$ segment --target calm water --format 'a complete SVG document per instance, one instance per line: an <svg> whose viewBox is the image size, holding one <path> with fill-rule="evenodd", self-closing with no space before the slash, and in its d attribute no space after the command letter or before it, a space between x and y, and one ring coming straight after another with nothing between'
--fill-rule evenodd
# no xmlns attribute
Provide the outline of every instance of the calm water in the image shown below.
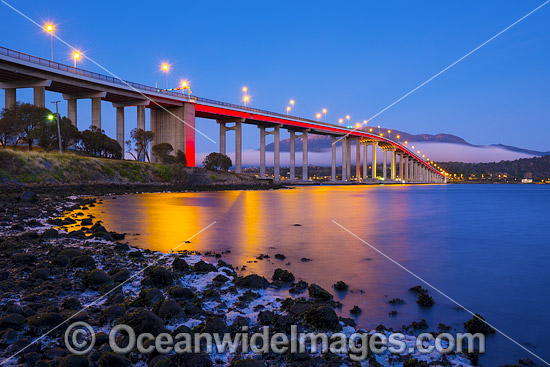
<svg viewBox="0 0 550 367"><path fill-rule="evenodd" d="M247 265L248 271L270 277L276 267L288 268L299 279L317 283L328 289L339 279L351 285L349 292L335 295L344 305L341 313L347 317L353 304L364 310L357 321L361 327L374 327L381 323L394 328L425 318L433 331L441 321L461 331L463 322L472 317L446 298L429 289L437 304L432 309L420 310L408 288L422 283L334 224L335 220L472 311L480 313L492 324L546 360L550 360L550 349L545 338L550 327L548 312L550 295L550 186L494 185L444 185L438 186L366 187L306 187L289 190L267 191L239 191L173 194L169 193L119 196L116 201L108 199L92 211L112 231L141 234L127 237L134 245L167 252L215 220L215 225L181 248L203 251L232 251L223 259L237 266ZM530 355L500 335L488 337L487 345L488 353L480 360L485 367L514 362ZM403 298L407 303L395 308L386 303L393 297ZM268 253L272 259L248 263L258 255ZM278 252L287 258L283 261L272 258ZM398 311L397 316L388 316L392 308ZM301 257L311 258L311 262L300 262Z"/></svg>

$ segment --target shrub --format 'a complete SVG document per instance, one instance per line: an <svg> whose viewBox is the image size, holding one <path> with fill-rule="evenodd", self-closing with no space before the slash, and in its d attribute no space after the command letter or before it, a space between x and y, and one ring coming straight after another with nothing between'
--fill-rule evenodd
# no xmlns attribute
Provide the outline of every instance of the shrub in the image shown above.
<svg viewBox="0 0 550 367"><path fill-rule="evenodd" d="M212 152L206 156L202 163L205 168L209 170L228 170L232 166L232 162L230 158L226 155L220 153Z"/></svg>

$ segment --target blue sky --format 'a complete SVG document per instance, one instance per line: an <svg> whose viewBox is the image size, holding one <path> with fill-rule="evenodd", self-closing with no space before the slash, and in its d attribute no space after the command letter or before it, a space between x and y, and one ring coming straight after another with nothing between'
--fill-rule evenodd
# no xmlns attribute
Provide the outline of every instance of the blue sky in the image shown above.
<svg viewBox="0 0 550 367"><path fill-rule="evenodd" d="M312 118L324 107L328 109L328 121L333 122L349 113L353 122L369 118L542 3L538 0L510 1L345 1L244 1L146 2L124 1L56 1L6 0L39 23L51 20L56 24L59 36L117 75L125 79L151 85L165 85L165 79L159 68L162 61L171 62L170 85L175 86L182 79L189 79L194 95L238 103L242 97L241 87L248 86L251 97L250 106L284 112L291 98L296 99L296 115ZM448 71L370 122L374 126L380 125L413 133L448 133L458 135L475 144L500 143L549 151L550 123L550 3ZM49 37L34 25L0 3L0 21L1 46L48 58L50 53ZM106 102L103 106L103 128L114 137L115 112ZM256 127L246 125L244 148L258 148L259 133ZM70 49L54 40L54 60L71 64ZM218 141L217 125L211 120L197 120L197 128ZM80 101L79 106L79 128L88 127L90 122L89 101ZM215 151L217 146L197 135L197 151ZM135 115L135 109L127 109L127 131L131 130ZM84 58L81 67L105 73ZM32 96L29 90L18 94L19 99L31 101ZM50 101L62 98L50 92L46 97ZM66 115L66 103L59 106Z"/></svg>

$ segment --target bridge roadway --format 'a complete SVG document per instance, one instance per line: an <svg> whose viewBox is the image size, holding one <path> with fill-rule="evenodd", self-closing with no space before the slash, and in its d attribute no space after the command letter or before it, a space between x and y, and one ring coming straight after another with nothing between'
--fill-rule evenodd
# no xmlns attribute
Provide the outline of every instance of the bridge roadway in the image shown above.
<svg viewBox="0 0 550 367"><path fill-rule="evenodd" d="M235 172L242 172L242 123L257 125L260 130L260 174L265 177L266 135L274 135L274 179L279 181L280 159L279 141L280 129L287 129L290 133L290 180L295 181L295 139L301 136L303 141L302 160L302 180L309 180L307 138L309 134L330 135L334 142L340 140L342 152L342 181L349 181L351 177L351 141L356 141L356 162L362 162L356 166L355 177L364 182L375 182L379 178L393 182L430 183L446 183L445 176L406 146L388 138L364 131L239 105L217 101L173 91L167 91L66 65L5 48L0 47L0 88L5 89L5 107L15 104L17 88L34 88L34 105L45 106L45 90L61 93L68 102L67 116L77 127L77 100L82 99L91 99L92 125L101 128L101 101L111 102L116 111L116 122L117 140L124 149L124 108L137 107L137 127L145 130L145 116L146 106L150 111L151 130L156 133L153 145L160 143L170 143L175 149L184 151L190 166L195 164L195 117L215 119L220 127L219 145L221 153L226 153L226 131L235 131ZM377 175L377 147L383 151L383 169L381 175ZM336 181L336 145L332 144L332 181ZM369 145L371 149L372 166L369 174L367 162Z"/></svg>

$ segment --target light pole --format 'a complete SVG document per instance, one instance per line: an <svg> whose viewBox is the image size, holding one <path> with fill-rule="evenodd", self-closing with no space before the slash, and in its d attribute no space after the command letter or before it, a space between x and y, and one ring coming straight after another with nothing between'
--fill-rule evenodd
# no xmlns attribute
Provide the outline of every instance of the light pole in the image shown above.
<svg viewBox="0 0 550 367"><path fill-rule="evenodd" d="M53 43L54 25L52 24L46 24L44 28L45 28L46 32L50 33L51 39L51 61L53 61Z"/></svg>
<svg viewBox="0 0 550 367"><path fill-rule="evenodd" d="M62 145L61 136L60 125L58 109L58 103L61 101L54 101L53 104L55 104L56 108L56 116L57 124L58 136L59 152L62 153ZM53 115L52 117L51 115L47 117L51 120L53 120Z"/></svg>
<svg viewBox="0 0 550 367"><path fill-rule="evenodd" d="M324 109L323 107L322 112L324 115L324 121L326 122L327 109L325 107Z"/></svg>
<svg viewBox="0 0 550 367"><path fill-rule="evenodd" d="M289 102L293 110L294 110L295 104L295 102L292 98ZM295 111L293 111L294 116L296 116Z"/></svg>
<svg viewBox="0 0 550 367"><path fill-rule="evenodd" d="M316 117L317 120L318 122L321 117L321 113L317 113L316 116Z"/></svg>
<svg viewBox="0 0 550 367"><path fill-rule="evenodd" d="M161 67L162 71L164 71L166 75L166 89L168 89L168 80L169 64L167 63L163 63Z"/></svg>
<svg viewBox="0 0 550 367"><path fill-rule="evenodd" d="M343 119L341 117L338 121L340 125L343 123Z"/></svg>
<svg viewBox="0 0 550 367"><path fill-rule="evenodd" d="M286 109L287 114L288 116L291 109L290 105L289 107L288 105Z"/></svg>
<svg viewBox="0 0 550 367"><path fill-rule="evenodd" d="M73 53L73 57L75 73L76 73L76 65L78 58L79 60L81 56L80 52L76 51Z"/></svg>
<svg viewBox="0 0 550 367"><path fill-rule="evenodd" d="M249 102L249 96L245 95L243 98L245 108L247 105L248 100Z"/></svg>
<svg viewBox="0 0 550 367"><path fill-rule="evenodd" d="M349 127L350 115L346 115L346 119Z"/></svg>

